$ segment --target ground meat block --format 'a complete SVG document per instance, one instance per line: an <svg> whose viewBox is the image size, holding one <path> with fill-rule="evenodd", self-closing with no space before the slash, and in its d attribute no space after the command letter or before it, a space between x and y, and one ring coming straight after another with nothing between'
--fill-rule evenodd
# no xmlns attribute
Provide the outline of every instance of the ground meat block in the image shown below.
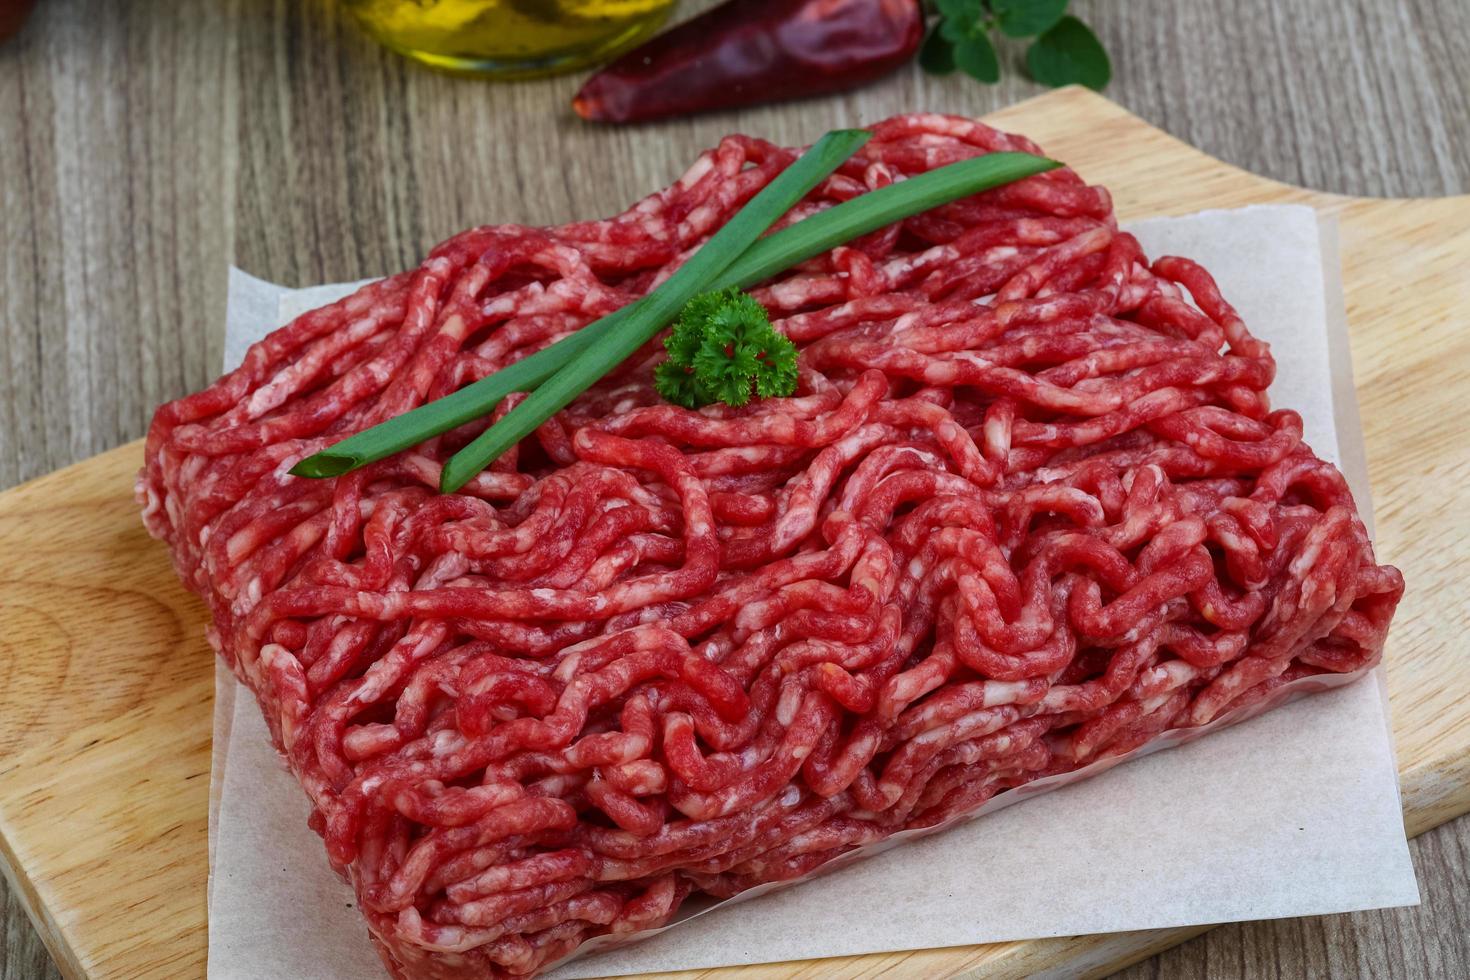
<svg viewBox="0 0 1470 980"><path fill-rule="evenodd" d="M490 422L484 419L337 480L295 479L288 468L328 444L483 377L648 292L796 155L761 140L733 135L702 156L679 182L613 219L548 228L476 227L438 246L418 269L376 282L271 334L214 386L158 409L138 486L149 531L170 544L179 576L209 603L218 653L257 697L278 747L310 798L332 864L350 879L384 961L401 978L529 976L596 935L634 933L666 922L692 892L725 897L759 884L797 878L851 850L903 830L938 825L1013 787L1130 751L1166 731L1201 726L1304 676L1357 671L1377 661L1403 580L1377 563L1343 477L1302 442L1299 416L1267 404L1275 363L1198 265L1182 258L1149 259L1116 224L1107 192L1062 169L942 207L834 250L752 291L801 351L796 395L692 412L660 401L651 387L652 344L455 495L436 493L441 464ZM914 114L877 123L872 141L792 212L787 222L907 176L981 153L1037 148L970 119Z"/></svg>

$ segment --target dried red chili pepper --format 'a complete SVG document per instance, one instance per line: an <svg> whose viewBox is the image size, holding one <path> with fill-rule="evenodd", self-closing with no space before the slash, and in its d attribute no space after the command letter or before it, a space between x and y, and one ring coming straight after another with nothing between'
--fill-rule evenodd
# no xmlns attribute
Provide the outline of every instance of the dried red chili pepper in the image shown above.
<svg viewBox="0 0 1470 980"><path fill-rule="evenodd" d="M0 40L4 40L19 32L35 5L35 0L0 0Z"/></svg>
<svg viewBox="0 0 1470 980"><path fill-rule="evenodd" d="M841 91L856 87L898 67L913 56L923 38L924 22L919 0L730 0L634 49L591 77L573 100L574 109L587 121L631 122Z"/></svg>

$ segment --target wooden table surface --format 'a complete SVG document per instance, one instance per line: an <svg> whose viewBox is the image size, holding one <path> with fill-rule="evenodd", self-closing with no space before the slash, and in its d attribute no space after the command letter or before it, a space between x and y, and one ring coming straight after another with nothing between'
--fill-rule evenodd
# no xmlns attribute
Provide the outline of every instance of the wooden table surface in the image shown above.
<svg viewBox="0 0 1470 980"><path fill-rule="evenodd" d="M436 241L470 224L501 221L552 222L604 214L670 180L685 160L667 144L705 145L734 127L796 143L831 125L853 124L917 106L979 115L1039 91L1019 75L1012 49L1007 80L994 87L907 71L851 96L623 132L583 127L563 109L576 79L494 86L425 72L375 48L326 0L44 0L22 36L0 47L0 423L0 490L143 433L153 405L206 384L218 371L227 264L291 284L351 279L406 268ZM1354 195L1423 196L1470 192L1470 10L1462 0L1320 0L1216 2L1209 0L1074 1L1113 55L1116 77L1107 94L1142 117L1219 158L1281 180ZM1467 816L1411 841L1425 902L1417 909L1224 926L1123 972L1124 977L1470 977L1470 821ZM0 881L0 980L54 978L56 970ZM595 167L614 176L593 193L582 178Z"/></svg>

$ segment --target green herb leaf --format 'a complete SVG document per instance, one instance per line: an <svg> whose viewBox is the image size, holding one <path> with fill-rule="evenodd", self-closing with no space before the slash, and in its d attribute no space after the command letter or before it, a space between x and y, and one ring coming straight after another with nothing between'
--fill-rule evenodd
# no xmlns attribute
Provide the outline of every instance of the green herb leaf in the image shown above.
<svg viewBox="0 0 1470 980"><path fill-rule="evenodd" d="M936 31L937 36L951 44L951 57L955 66L977 80L988 83L999 81L999 65L994 48L989 38L990 23L987 13L977 0L938 0L943 17Z"/></svg>
<svg viewBox="0 0 1470 980"><path fill-rule="evenodd" d="M1057 24L1066 11L1068 0L991 0L990 5L995 14L997 25L1005 35L1015 38L1032 37L1046 32Z"/></svg>
<svg viewBox="0 0 1470 980"><path fill-rule="evenodd" d="M659 395L668 401L686 408L693 409L709 401L702 391L690 367L678 364L671 359L657 365L654 372L655 388Z"/></svg>
<svg viewBox="0 0 1470 980"><path fill-rule="evenodd" d="M689 409L717 401L738 407L749 403L753 386L761 397L789 396L795 389L798 371L796 345L773 329L765 309L747 294L733 287L696 296L681 312L674 330L664 344L671 357L655 368L655 386L662 396ZM681 363L678 356L692 347L694 352L687 363Z"/></svg>
<svg viewBox="0 0 1470 980"><path fill-rule="evenodd" d="M681 311L673 329L664 342L670 361L684 368L693 369L694 359L703 341L708 323L712 317L719 313L725 301L721 291L714 291L696 296Z"/></svg>
<svg viewBox="0 0 1470 980"><path fill-rule="evenodd" d="M797 350L792 340L770 328L763 355L758 359L756 374L756 393L763 398L791 396L795 392L799 373L798 368Z"/></svg>
<svg viewBox="0 0 1470 980"><path fill-rule="evenodd" d="M963 34L981 20L982 9L980 0L935 0L935 6L946 23L951 24L953 29ZM951 36L951 40L958 39Z"/></svg>
<svg viewBox="0 0 1470 980"><path fill-rule="evenodd" d="M1029 72L1036 81L1054 87L1077 83L1098 91L1106 87L1111 77L1111 65L1107 54L1095 35L1083 22L1072 16L1066 16L1029 46L1026 57Z"/></svg>
<svg viewBox="0 0 1470 980"><path fill-rule="evenodd" d="M931 30L922 47L919 56L919 62L925 71L937 75L947 75L953 73L956 68L952 41L944 36L940 27L938 26Z"/></svg>
<svg viewBox="0 0 1470 980"><path fill-rule="evenodd" d="M995 50L987 35L981 31L954 45L954 56L957 67L972 77L982 82L995 84L999 79L999 64Z"/></svg>
<svg viewBox="0 0 1470 980"><path fill-rule="evenodd" d="M696 374L699 381L715 400L736 407L741 407L749 401L756 365L755 355L748 349L742 346L728 352L714 348L702 349L697 362Z"/></svg>

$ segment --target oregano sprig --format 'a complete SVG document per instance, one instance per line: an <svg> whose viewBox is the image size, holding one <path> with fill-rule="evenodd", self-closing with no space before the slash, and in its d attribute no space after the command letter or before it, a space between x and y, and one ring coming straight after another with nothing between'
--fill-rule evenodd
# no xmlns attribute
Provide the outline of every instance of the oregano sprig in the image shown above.
<svg viewBox="0 0 1470 980"><path fill-rule="evenodd" d="M1033 39L1027 49L1025 59L1028 72L1035 81L1054 87L1077 83L1101 91L1111 79L1111 65L1107 54L1091 29L1077 17L1067 14L1068 0L930 0L937 19L920 52L920 64L933 74L948 74L958 69L985 84L1000 80L999 60L992 38L994 31L1013 39Z"/></svg>

